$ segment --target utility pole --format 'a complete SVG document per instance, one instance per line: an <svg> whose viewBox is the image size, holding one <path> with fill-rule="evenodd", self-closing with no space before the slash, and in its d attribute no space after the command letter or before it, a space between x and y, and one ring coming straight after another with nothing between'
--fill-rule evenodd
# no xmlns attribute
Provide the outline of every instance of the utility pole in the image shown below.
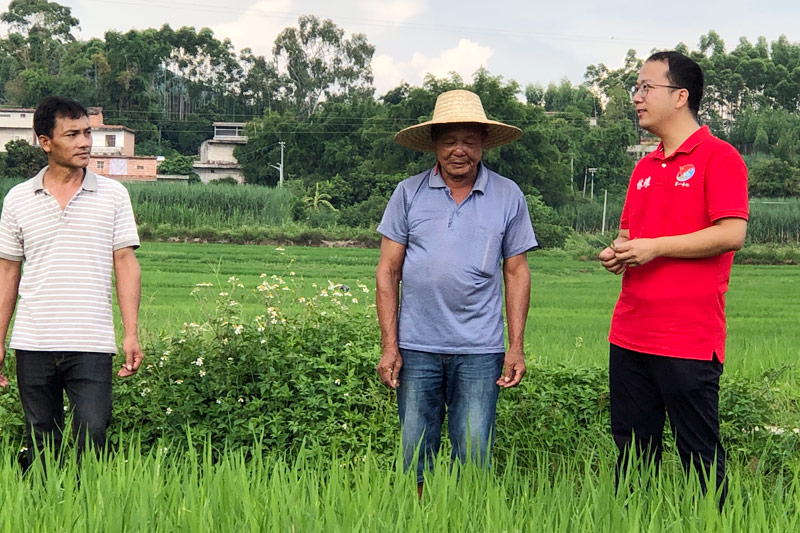
<svg viewBox="0 0 800 533"><path fill-rule="evenodd" d="M280 141L276 144L279 144L281 148L281 160L279 164L268 164L273 168L277 169L279 172L279 186L282 187L284 182L284 153L285 141Z"/></svg>
<svg viewBox="0 0 800 533"><path fill-rule="evenodd" d="M588 171L591 175L591 198L593 201L594 183L594 179L595 173L597 170L597 168L591 167L587 169L589 170ZM584 195L585 197L585 192Z"/></svg>

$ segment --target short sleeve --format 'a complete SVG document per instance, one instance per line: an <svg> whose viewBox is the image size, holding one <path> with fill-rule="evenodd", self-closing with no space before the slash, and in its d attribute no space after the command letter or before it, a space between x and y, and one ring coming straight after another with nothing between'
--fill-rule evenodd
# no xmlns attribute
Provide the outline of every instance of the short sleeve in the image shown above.
<svg viewBox="0 0 800 533"><path fill-rule="evenodd" d="M710 161L706 173L705 187L708 216L712 222L729 217L741 218L747 220L749 215L747 168L741 156L732 148L716 161Z"/></svg>
<svg viewBox="0 0 800 533"><path fill-rule="evenodd" d="M503 238L502 249L502 253L504 259L518 255L531 249L538 245L531 222L526 200L520 191L518 191L516 205L513 206L513 214L510 218Z"/></svg>
<svg viewBox="0 0 800 533"><path fill-rule="evenodd" d="M389 200L386 207L381 221L377 229L382 235L402 245L407 246L409 230L408 221L408 212L405 191L400 183L396 188Z"/></svg>
<svg viewBox="0 0 800 533"><path fill-rule="evenodd" d="M126 189L122 189L117 197L113 237L113 250L118 250L127 247L139 248L140 242L133 212L129 196Z"/></svg>
<svg viewBox="0 0 800 533"><path fill-rule="evenodd" d="M11 201L7 195L3 202L2 214L0 214L0 258L15 261L22 261L24 258L24 244L21 232L18 225Z"/></svg>
<svg viewBox="0 0 800 533"><path fill-rule="evenodd" d="M620 230L625 230L629 229L630 220L629 217L629 201L633 182L633 178L631 178L628 187L620 218L619 227Z"/></svg>

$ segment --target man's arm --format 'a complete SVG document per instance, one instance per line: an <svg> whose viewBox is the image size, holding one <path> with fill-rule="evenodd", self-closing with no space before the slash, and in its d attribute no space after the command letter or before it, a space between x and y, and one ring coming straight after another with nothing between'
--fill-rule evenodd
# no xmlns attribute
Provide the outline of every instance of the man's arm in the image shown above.
<svg viewBox="0 0 800 533"><path fill-rule="evenodd" d="M747 220L732 217L718 220L711 226L698 231L683 235L667 236L649 239L645 238L633 239L615 246L616 250L615 256L618 261L628 266L636 266L643 265L658 257L684 258L688 259L713 257L726 252L738 250L742 247L746 236Z"/></svg>
<svg viewBox="0 0 800 533"><path fill-rule="evenodd" d="M127 377L135 374L141 363L143 356L138 337L138 315L141 291L141 275L140 268L132 247L126 247L117 250L113 253L117 298L124 329L123 349L126 359L125 363L118 373L119 377Z"/></svg>
<svg viewBox="0 0 800 533"><path fill-rule="evenodd" d="M618 275L625 271L626 264L616 257L616 251L621 244L630 240L629 229L620 229L618 236L612 243L611 246L605 248L599 255L602 265L609 271Z"/></svg>
<svg viewBox="0 0 800 533"><path fill-rule="evenodd" d="M9 381L2 371L6 355L5 344L9 325L17 300L21 269L21 262L0 258L0 387L6 387Z"/></svg>
<svg viewBox="0 0 800 533"><path fill-rule="evenodd" d="M397 326L398 320L399 294L399 286L402 275L402 269L405 256L406 246L396 242L384 236L381 242L380 256L376 272L376 301L377 313L381 332L382 356L376 368L378 374L382 383L395 390L398 386L398 375L403 362L399 351Z"/></svg>
<svg viewBox="0 0 800 533"><path fill-rule="evenodd" d="M526 252L503 260L503 274L505 286L506 320L507 318L509 346L505 356L503 376L497 381L498 385L505 388L515 387L526 373L523 350L524 334L530 299L530 271L527 261Z"/></svg>

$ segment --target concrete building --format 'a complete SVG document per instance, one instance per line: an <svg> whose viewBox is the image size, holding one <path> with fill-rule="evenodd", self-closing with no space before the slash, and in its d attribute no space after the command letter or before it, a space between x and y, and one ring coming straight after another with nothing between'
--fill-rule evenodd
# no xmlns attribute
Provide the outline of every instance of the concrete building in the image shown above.
<svg viewBox="0 0 800 533"><path fill-rule="evenodd" d="M93 143L90 160L89 169L95 173L122 181L156 181L158 163L155 156L135 156L135 132L126 126L105 124L101 106L88 108Z"/></svg>
<svg viewBox="0 0 800 533"><path fill-rule="evenodd" d="M93 143L92 150L92 155L115 155L134 156L135 138L135 132L131 129L125 126L117 125L105 125L101 106L88 108Z"/></svg>
<svg viewBox="0 0 800 533"><path fill-rule="evenodd" d="M135 156L135 131L124 126L104 124L102 108L97 107L88 108L93 144L88 169L96 173L122 181L156 181L158 163L155 156ZM34 109L9 108L0 110L0 150L5 151L5 145L9 140L23 139L33 145L38 144L33 128L33 119Z"/></svg>
<svg viewBox="0 0 800 533"><path fill-rule="evenodd" d="M207 183L213 180L231 177L240 183L244 183L244 176L241 167L233 154L235 148L246 144L248 139L243 135L244 123L214 122L214 137L203 142L199 149L200 160L194 163L193 167L203 183Z"/></svg>
<svg viewBox="0 0 800 533"><path fill-rule="evenodd" d="M5 152L6 150L5 146L9 141L16 140L24 140L33 145L37 145L38 143L32 127L33 119L34 109L22 108L5 108L0 110L0 151Z"/></svg>

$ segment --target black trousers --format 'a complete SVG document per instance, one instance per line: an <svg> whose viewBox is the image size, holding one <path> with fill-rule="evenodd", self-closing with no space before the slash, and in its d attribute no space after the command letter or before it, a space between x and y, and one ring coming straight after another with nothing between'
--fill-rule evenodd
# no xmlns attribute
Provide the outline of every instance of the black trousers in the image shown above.
<svg viewBox="0 0 800 533"><path fill-rule="evenodd" d="M107 428L110 422L112 402L111 398L113 354L88 352L48 352L16 350L17 381L21 400L26 419L28 452L25 467L29 467L35 459L35 450L42 450L46 441L57 453L61 448L65 411L63 401L63 395L65 390L69 399L73 419L72 430L77 443L78 458L83 453L87 434L96 450L102 450L105 445Z"/></svg>
<svg viewBox="0 0 800 533"><path fill-rule="evenodd" d="M612 435L619 450L617 466L618 475L624 472L630 450L634 445L638 456L657 465L661 460L663 427L667 413L683 467L688 470L691 464L699 474L701 486L706 490L705 477L716 480L716 488L720 487L723 501L727 490L725 471L725 455L719 436L718 399L719 379L724 367L715 357L709 361L691 360L638 353L612 344L610 348L610 363L609 368Z"/></svg>

